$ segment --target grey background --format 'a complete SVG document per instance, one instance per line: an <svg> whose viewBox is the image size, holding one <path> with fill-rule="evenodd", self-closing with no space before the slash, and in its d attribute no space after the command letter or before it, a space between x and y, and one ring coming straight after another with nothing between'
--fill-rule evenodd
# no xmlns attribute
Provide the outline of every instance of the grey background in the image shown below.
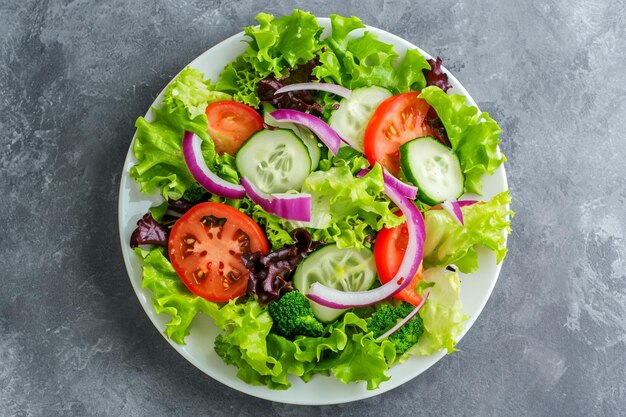
<svg viewBox="0 0 626 417"><path fill-rule="evenodd" d="M625 242L626 156L626 6L624 1L387 1L379 0L330 2L242 1L6 1L0 2L0 361L0 416L266 415L305 416L389 415L606 416L626 415L626 246ZM515 218L509 253L496 288L480 319L458 346L460 351L447 357L418 378L390 392L358 403L324 407L298 407L273 403L239 394L204 375L172 350L149 321L133 293L123 265L117 231L117 194L122 164L134 130L133 123L176 72L206 49L250 24L258 11L284 15L296 6L323 16L333 13L356 14L368 24L388 30L441 57L479 103L501 123Z"/></svg>

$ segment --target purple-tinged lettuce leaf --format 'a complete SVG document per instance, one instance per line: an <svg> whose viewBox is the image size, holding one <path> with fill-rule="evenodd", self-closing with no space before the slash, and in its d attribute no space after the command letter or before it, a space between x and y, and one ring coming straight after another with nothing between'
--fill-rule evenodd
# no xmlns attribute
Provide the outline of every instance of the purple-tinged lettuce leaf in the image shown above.
<svg viewBox="0 0 626 417"><path fill-rule="evenodd" d="M304 229L295 229L291 235L295 243L284 247L267 255L258 252L242 254L242 260L245 266L249 271L248 291L256 296L261 305L265 305L271 301L278 299L282 293L293 290L291 279L292 273L302 260L323 243L313 241L309 232Z"/></svg>
<svg viewBox="0 0 626 417"><path fill-rule="evenodd" d="M304 90L295 91L274 95L277 90L287 85L293 84L310 82L317 79L312 75L312 71L319 63L319 59L313 59L295 69L289 69L289 74L278 79L271 75L259 81L257 87L259 99L263 102L268 102L278 109L292 109L307 112L312 112L320 114L324 111L323 107L315 101L314 91Z"/></svg>
<svg viewBox="0 0 626 417"><path fill-rule="evenodd" d="M134 248L140 245L155 245L167 247L169 235L169 230L167 227L160 224L156 221L150 212L147 212L137 223L137 227L133 232L130 239L130 247Z"/></svg>
<svg viewBox="0 0 626 417"><path fill-rule="evenodd" d="M441 67L442 61L440 57L437 57L436 60L431 59L427 60L431 68L423 70L425 77L427 86L433 85L439 87L445 92L451 88L448 78L447 74L442 71Z"/></svg>

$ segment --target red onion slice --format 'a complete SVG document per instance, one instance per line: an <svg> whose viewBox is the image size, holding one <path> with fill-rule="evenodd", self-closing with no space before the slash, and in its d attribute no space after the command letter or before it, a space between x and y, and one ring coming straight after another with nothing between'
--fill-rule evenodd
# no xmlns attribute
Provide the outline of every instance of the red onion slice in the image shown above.
<svg viewBox="0 0 626 417"><path fill-rule="evenodd" d="M394 333L398 330L414 317L418 313L425 303L431 291L427 291L424 296L421 302L404 318L389 330L377 338L376 337L376 341L381 341Z"/></svg>
<svg viewBox="0 0 626 417"><path fill-rule="evenodd" d="M327 307L338 309L344 309L371 305L384 300L400 292L411 283L413 278L416 273L423 258L423 248L425 237L425 228L423 216L416 206L392 185L386 182L385 191L388 197L395 203L405 216L408 232L408 242L405 254L398 271L390 281L383 285L372 290L356 292L345 292L327 287L317 282L312 284L307 296L311 300Z"/></svg>
<svg viewBox="0 0 626 417"><path fill-rule="evenodd" d="M330 149L333 154L336 154L340 146L342 141L347 142L342 138L326 123L320 119L307 113L296 110L284 109L274 111L270 115L277 121L286 121L302 125L310 130Z"/></svg>
<svg viewBox="0 0 626 417"><path fill-rule="evenodd" d="M405 183L394 176L383 167L383 173L385 184L388 184L393 187L397 190L405 197L411 200L415 200L417 197L418 188L410 184ZM369 167L368 169L364 169L358 172L356 176L361 177L367 174L370 170Z"/></svg>
<svg viewBox="0 0 626 417"><path fill-rule="evenodd" d="M311 215L312 200L311 195L303 193L297 194L289 194L285 193L269 194L263 192L257 188L247 179L244 177L240 179L243 187L250 198L253 202L259 205L268 212L282 218L289 220L306 222L310 221Z"/></svg>
<svg viewBox="0 0 626 417"><path fill-rule="evenodd" d="M203 187L211 193L223 197L233 199L239 199L245 197L245 190L241 185L231 183L221 178L209 169L203 157L201 149L202 139L192 132L188 131L184 133L182 141L182 148L184 159L189 170L194 179Z"/></svg>
<svg viewBox="0 0 626 417"><path fill-rule="evenodd" d="M469 206L475 204L479 202L476 200L459 200L461 201L457 201L458 205L461 207Z"/></svg>
<svg viewBox="0 0 626 417"><path fill-rule="evenodd" d="M300 83L287 85L277 90L274 95L285 93L292 91L307 90L313 90L324 91L329 92L342 97L349 99L352 91L348 89L339 85L326 83L312 82L308 83Z"/></svg>
<svg viewBox="0 0 626 417"><path fill-rule="evenodd" d="M446 200L441 203L441 207L446 211L452 215L461 225L464 225L464 221L463 214L461 210L461 207L458 201L452 200Z"/></svg>

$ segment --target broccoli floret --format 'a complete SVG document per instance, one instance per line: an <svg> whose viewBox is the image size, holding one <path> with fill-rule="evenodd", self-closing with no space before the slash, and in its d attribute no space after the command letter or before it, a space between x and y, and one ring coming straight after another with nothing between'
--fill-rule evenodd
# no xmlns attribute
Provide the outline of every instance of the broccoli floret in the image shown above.
<svg viewBox="0 0 626 417"><path fill-rule="evenodd" d="M368 330L372 331L375 338L379 337L395 325L400 320L408 315L415 307L409 303L403 302L397 307L390 305L384 305L372 314L367 320L367 324ZM388 340L394 344L397 355L401 355L417 343L424 331L423 322L422 318L418 314L398 330L389 336Z"/></svg>
<svg viewBox="0 0 626 417"><path fill-rule="evenodd" d="M274 322L274 330L278 333L288 338L292 338L297 335L302 335L314 337L318 337L324 335L324 325L316 319L314 315L308 299L304 295L297 291L290 291L277 300L268 304L268 311Z"/></svg>
<svg viewBox="0 0 626 417"><path fill-rule="evenodd" d="M209 196L209 193L203 187L198 184L194 184L183 193L182 199L190 203L194 204L206 201Z"/></svg>

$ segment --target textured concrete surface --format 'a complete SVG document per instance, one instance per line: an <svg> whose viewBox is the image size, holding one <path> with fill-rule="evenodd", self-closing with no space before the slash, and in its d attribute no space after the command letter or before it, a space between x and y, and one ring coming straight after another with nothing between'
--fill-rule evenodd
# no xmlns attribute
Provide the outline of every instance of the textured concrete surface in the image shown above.
<svg viewBox="0 0 626 417"><path fill-rule="evenodd" d="M0 2L0 406L1 416L277 415L281 416L482 415L513 416L626 416L626 78L626 5L624 1L396 1L378 0L333 2L301 1L113 1L40 1ZM289 406L252 398L227 388L202 374L170 348L150 323L132 291L122 261L117 232L117 194L121 169L137 116L144 113L158 92L181 67L212 45L252 23L257 11L286 14L295 6L320 14L357 14L367 23L395 33L441 57L483 108L502 123L508 174L516 212L510 250L497 286L479 321L459 345L460 351L444 359L420 377L391 392L354 404L314 408Z"/></svg>

